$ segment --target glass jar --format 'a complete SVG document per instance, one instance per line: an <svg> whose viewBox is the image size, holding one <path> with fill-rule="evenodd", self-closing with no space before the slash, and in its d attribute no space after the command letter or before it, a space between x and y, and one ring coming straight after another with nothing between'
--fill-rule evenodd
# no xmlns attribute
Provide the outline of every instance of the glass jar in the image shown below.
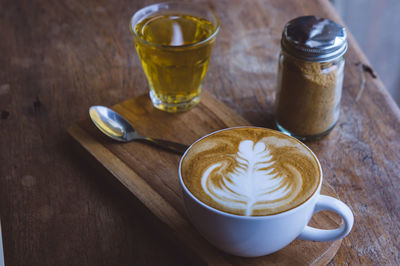
<svg viewBox="0 0 400 266"><path fill-rule="evenodd" d="M295 19L286 24L282 35L281 50L279 61L278 82L275 107L275 122L278 129L287 134L295 137L304 141L317 139L329 133L334 127L338 120L340 111L340 102L342 91L343 76L345 61L343 56L347 49L347 34L343 27L332 21L311 16L303 16Z"/></svg>

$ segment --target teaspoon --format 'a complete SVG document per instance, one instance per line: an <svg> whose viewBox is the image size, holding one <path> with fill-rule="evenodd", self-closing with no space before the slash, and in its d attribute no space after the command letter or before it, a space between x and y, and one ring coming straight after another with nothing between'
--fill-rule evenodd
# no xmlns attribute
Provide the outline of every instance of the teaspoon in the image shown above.
<svg viewBox="0 0 400 266"><path fill-rule="evenodd" d="M184 153L188 147L186 145L170 141L158 139L142 136L137 133L132 125L124 118L116 112L104 106L93 106L89 108L89 114L93 122L101 132L102 132L107 136L115 140L122 142L129 142L135 140L140 140L149 143L153 144L168 151L180 154Z"/></svg>

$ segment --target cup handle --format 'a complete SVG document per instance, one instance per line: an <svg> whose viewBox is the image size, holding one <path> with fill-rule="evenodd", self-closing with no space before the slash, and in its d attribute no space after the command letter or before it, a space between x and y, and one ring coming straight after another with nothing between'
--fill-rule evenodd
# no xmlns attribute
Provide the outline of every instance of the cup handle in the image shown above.
<svg viewBox="0 0 400 266"><path fill-rule="evenodd" d="M354 217L352 212L348 206L341 201L335 198L323 195L320 195L318 202L317 201L313 214L323 210L329 210L334 212L340 215L344 221L344 224L340 227L336 229L324 230L326 229L319 229L308 226L306 226L298 238L303 240L322 241L330 241L340 239L346 236L350 232L354 222Z"/></svg>

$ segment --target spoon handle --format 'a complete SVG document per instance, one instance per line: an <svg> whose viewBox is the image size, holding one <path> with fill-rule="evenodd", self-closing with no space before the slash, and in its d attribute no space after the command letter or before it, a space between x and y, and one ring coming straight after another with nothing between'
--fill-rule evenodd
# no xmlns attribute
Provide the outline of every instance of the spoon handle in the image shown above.
<svg viewBox="0 0 400 266"><path fill-rule="evenodd" d="M170 141L158 139L150 138L151 137L146 137L145 140L158 146L166 150L182 155L187 150L189 146L182 144Z"/></svg>

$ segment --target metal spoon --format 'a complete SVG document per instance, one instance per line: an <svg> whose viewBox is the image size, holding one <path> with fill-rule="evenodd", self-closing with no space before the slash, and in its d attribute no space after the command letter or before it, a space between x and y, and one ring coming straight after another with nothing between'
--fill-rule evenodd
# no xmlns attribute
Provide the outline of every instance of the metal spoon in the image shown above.
<svg viewBox="0 0 400 266"><path fill-rule="evenodd" d="M140 140L149 143L153 144L166 150L172 152L180 154L184 153L188 147L186 145L165 140L157 139L152 138L139 135L128 121L120 115L114 111L104 106L93 106L89 108L89 114L93 122L97 127L102 132L109 137L115 140L122 142L129 142L135 140Z"/></svg>

